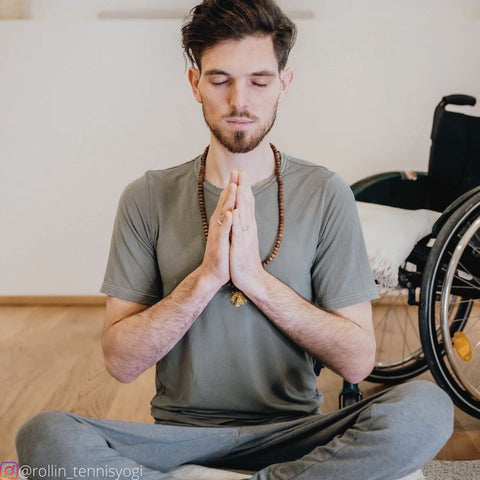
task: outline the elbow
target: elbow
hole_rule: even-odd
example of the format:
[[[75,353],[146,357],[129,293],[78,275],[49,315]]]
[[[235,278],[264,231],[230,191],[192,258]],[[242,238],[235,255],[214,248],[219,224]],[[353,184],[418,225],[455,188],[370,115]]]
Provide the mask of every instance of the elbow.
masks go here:
[[[342,375],[346,381],[351,383],[356,384],[364,380],[372,371],[374,367],[375,361],[375,351],[373,348],[373,352],[369,355],[361,359],[356,365],[352,366],[344,371]]]
[[[370,370],[362,369],[357,369],[357,370],[349,372],[343,375],[344,380],[353,384],[357,384],[364,380],[371,372],[371,368]]]
[[[118,381],[125,384],[133,382],[138,377],[139,373],[135,373],[130,364],[120,357],[118,348],[115,348],[115,342],[111,335],[108,336],[104,333],[102,340],[102,345],[104,364],[109,374]]]
[[[104,354],[104,361],[106,369],[110,375],[118,381],[122,383],[127,384],[133,382],[139,375],[120,367],[119,362],[114,360],[110,355]]]
[[[372,371],[375,365],[376,349],[376,345],[375,338],[372,334],[364,350],[364,354],[359,356],[359,360],[351,371],[349,376],[352,380],[345,379],[353,383],[358,383],[364,380]]]

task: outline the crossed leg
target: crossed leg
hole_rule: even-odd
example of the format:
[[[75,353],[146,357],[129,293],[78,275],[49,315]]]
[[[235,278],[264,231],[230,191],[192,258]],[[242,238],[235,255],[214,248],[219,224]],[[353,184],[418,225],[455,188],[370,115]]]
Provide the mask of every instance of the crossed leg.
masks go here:
[[[251,480],[301,480],[336,479],[395,480],[413,472],[434,457],[453,432],[453,406],[448,396],[433,383],[422,381],[415,381],[395,387],[342,410],[325,415],[312,415],[289,421],[264,425],[237,427],[198,427],[163,425],[152,425],[86,418],[62,412],[48,412],[39,414],[24,425],[17,435],[17,449],[20,463],[27,466],[37,480],[65,480],[112,478],[116,480],[175,480],[169,472],[182,465],[189,464],[257,471]],[[48,465],[52,475],[39,475],[39,469],[43,468],[42,473],[48,473]]]

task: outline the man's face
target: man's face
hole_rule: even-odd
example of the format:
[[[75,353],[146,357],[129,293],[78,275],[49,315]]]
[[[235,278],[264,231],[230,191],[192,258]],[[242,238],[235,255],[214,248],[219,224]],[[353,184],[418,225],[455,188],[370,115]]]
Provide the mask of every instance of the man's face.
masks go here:
[[[240,40],[224,41],[205,51],[201,60],[201,72],[193,68],[188,73],[196,99],[201,103],[205,120],[216,140],[232,153],[246,153],[256,148],[274,124],[278,103],[291,80],[291,71],[279,73],[277,60],[275,55],[271,38],[266,36],[258,37],[250,36]]]

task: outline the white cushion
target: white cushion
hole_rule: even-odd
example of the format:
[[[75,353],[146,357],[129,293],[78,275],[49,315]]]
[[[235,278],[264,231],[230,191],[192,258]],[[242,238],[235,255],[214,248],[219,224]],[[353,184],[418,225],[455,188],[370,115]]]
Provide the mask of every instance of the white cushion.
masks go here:
[[[251,478],[253,473],[241,473],[224,470],[209,468],[197,465],[185,465],[169,472],[171,476],[179,480],[242,480]],[[419,470],[399,480],[426,480],[421,470]]]
[[[247,474],[224,470],[209,468],[197,465],[184,465],[169,472],[170,475],[179,480],[242,480],[251,478],[252,473]]]
[[[396,287],[398,283],[398,269],[411,252],[418,241],[430,233],[434,224],[441,214],[437,212],[423,209],[415,210],[409,210],[380,205],[361,202],[356,202],[371,267],[376,281],[383,287]]]

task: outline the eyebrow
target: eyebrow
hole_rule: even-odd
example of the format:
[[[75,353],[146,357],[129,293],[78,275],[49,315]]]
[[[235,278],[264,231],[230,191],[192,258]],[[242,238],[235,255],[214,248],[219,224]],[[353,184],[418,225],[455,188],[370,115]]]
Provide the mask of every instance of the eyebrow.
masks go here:
[[[268,70],[264,70],[260,71],[249,74],[249,76],[260,77],[275,77],[276,73],[272,71]],[[224,71],[215,69],[207,70],[204,74],[207,76],[223,75],[224,76],[231,76],[230,74]]]
[[[262,70],[264,71],[255,72],[251,74],[251,76],[255,76],[270,77],[275,77],[276,75],[276,73],[272,71],[268,70]]]

